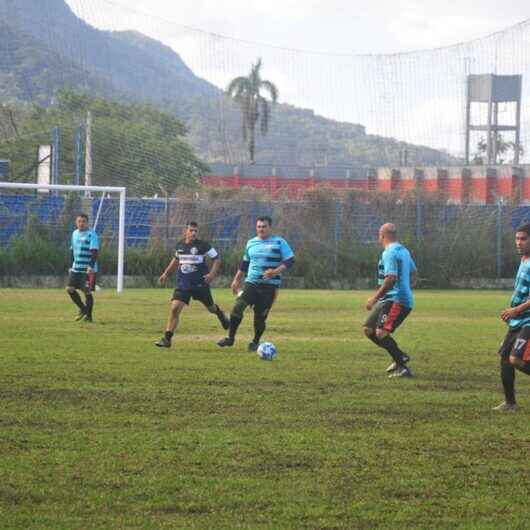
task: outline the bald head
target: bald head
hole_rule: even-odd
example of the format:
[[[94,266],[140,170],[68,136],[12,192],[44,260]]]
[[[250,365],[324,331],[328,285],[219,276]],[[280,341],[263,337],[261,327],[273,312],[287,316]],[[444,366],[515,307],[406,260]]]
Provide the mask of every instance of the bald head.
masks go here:
[[[379,242],[384,246],[397,240],[397,230],[396,226],[392,223],[385,223],[380,227],[379,232]]]

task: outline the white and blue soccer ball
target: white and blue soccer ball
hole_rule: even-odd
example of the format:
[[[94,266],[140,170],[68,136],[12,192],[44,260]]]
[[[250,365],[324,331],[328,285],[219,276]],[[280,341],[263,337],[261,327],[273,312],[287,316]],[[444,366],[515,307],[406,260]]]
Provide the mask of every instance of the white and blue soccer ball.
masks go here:
[[[277,350],[274,344],[269,342],[265,342],[260,344],[257,350],[258,357],[263,360],[271,361],[276,358],[277,354]]]

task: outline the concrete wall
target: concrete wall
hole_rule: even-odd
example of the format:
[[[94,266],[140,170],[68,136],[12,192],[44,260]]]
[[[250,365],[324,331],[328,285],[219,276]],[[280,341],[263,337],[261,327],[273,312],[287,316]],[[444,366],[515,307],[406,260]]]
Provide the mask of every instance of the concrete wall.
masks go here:
[[[445,194],[451,202],[459,203],[491,204],[501,197],[519,204],[530,204],[530,165],[513,166],[503,165],[501,166],[435,167],[415,168],[411,167],[397,168],[362,168],[362,170],[351,171],[345,168],[337,168],[334,176],[319,177],[314,169],[300,168],[299,175],[292,171],[288,177],[279,175],[274,167],[268,169],[267,174],[257,175],[259,168],[255,168],[252,176],[244,176],[244,172],[235,167],[232,175],[220,175],[210,174],[202,177],[202,183],[209,186],[235,188],[246,186],[265,190],[274,197],[284,192],[292,198],[300,197],[307,190],[320,185],[326,185],[333,188],[385,192],[405,192],[413,190]]]

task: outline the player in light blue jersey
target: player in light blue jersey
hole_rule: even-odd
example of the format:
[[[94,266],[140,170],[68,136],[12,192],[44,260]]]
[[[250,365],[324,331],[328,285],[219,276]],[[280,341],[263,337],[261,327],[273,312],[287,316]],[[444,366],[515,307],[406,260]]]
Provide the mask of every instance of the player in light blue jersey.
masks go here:
[[[516,277],[510,307],[501,312],[501,319],[508,324],[508,332],[498,352],[501,358],[500,367],[501,379],[505,396],[505,401],[493,409],[504,412],[515,411],[517,407],[515,396],[515,369],[530,376],[530,222],[516,229],[515,239],[516,249],[521,256],[521,260]]]
[[[92,293],[95,289],[96,275],[98,270],[97,261],[99,246],[99,239],[96,232],[88,227],[88,216],[85,214],[79,214],[76,218],[76,225],[77,229],[72,233],[71,240],[72,264],[66,289],[71,299],[80,310],[75,320],[84,320],[92,323],[94,299]],[[85,304],[81,299],[78,290],[81,290],[85,296]]]
[[[243,318],[244,311],[248,306],[252,306],[254,311],[254,337],[248,346],[248,351],[257,351],[260,339],[266,328],[266,320],[271,307],[275,300],[281,283],[281,275],[294,264],[294,254],[287,242],[282,238],[272,234],[272,219],[267,216],[257,217],[256,228],[257,236],[247,242],[243,259],[231,285],[232,290],[238,297],[231,313],[229,332],[228,337],[222,339],[217,343],[219,347],[233,346],[237,330]],[[246,278],[243,289],[241,291],[241,283],[246,274]]]
[[[397,231],[395,225],[391,223],[386,223],[379,229],[379,242],[384,249],[378,267],[378,288],[375,294],[367,301],[366,308],[371,312],[364,325],[364,332],[367,338],[388,352],[394,361],[387,369],[390,377],[404,377],[412,375],[407,363],[410,359],[399,347],[391,335],[400,325],[410,313],[413,307],[413,300],[412,287],[415,283],[417,269],[408,249],[397,240]]]

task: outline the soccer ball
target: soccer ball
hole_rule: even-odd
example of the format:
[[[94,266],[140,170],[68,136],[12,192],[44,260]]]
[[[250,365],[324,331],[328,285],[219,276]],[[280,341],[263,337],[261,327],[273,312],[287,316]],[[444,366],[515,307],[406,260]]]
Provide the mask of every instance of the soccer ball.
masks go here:
[[[272,361],[277,355],[277,350],[274,344],[269,342],[265,342],[260,344],[258,348],[257,353],[261,360],[265,360]]]

